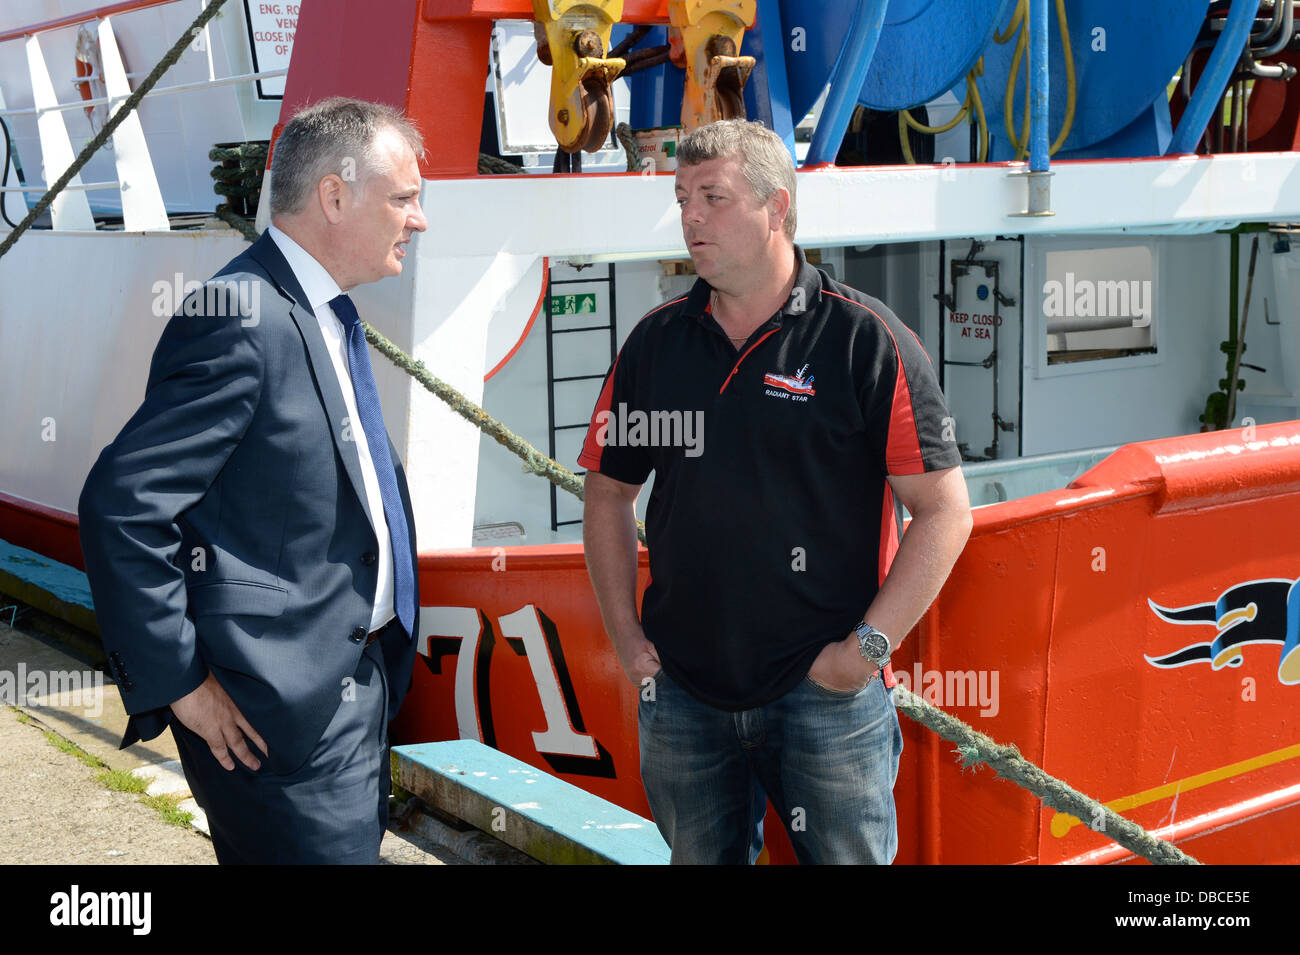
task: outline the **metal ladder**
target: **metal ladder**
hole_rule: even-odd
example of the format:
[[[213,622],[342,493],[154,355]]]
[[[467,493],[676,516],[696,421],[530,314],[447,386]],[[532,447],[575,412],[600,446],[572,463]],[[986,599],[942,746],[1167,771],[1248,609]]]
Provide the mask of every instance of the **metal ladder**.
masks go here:
[[[615,273],[614,263],[608,263],[605,277],[600,277],[554,280],[548,270],[548,284],[544,302],[546,325],[547,392],[548,400],[548,454],[555,460],[557,437],[561,431],[589,428],[589,421],[585,420],[575,423],[556,424],[556,385],[565,382],[590,380],[603,381],[608,369],[594,373],[555,377],[555,358],[558,335],[607,331],[609,342],[609,363],[614,363],[618,348]],[[556,329],[554,321],[552,289],[558,286],[589,285],[605,282],[608,288],[608,323]],[[558,531],[560,527],[582,523],[580,519],[558,520],[558,489],[551,483],[549,487],[550,500],[551,530]],[[594,396],[589,406],[594,407]],[[576,471],[580,476],[586,472]]]

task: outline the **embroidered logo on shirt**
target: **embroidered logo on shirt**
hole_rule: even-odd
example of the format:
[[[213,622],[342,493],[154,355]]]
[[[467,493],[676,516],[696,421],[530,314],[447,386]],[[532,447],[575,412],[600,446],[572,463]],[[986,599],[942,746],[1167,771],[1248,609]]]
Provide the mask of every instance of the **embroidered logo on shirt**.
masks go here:
[[[809,365],[805,364],[795,375],[789,376],[773,373],[764,374],[765,395],[783,399],[801,401],[807,401],[809,397],[815,395],[815,390],[813,386],[814,377],[807,374]]]

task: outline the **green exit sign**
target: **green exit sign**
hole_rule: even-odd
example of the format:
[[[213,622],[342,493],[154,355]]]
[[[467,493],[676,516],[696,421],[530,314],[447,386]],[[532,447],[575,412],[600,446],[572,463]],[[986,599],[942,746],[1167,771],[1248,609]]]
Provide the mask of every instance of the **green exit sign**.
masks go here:
[[[563,315],[594,314],[597,310],[596,293],[579,293],[571,294],[552,295],[550,299],[551,315]]]

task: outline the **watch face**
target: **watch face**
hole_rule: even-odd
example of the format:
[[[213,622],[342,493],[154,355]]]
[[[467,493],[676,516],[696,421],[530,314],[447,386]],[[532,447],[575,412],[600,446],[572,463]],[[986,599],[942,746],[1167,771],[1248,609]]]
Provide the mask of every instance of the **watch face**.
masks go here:
[[[878,630],[870,629],[859,633],[859,644],[864,656],[877,660],[886,656],[889,651],[889,642]]]

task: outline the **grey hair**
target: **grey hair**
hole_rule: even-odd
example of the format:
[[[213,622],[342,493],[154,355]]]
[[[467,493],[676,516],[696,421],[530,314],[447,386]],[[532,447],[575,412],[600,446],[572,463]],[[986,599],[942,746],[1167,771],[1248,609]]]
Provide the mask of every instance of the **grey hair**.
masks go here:
[[[759,122],[734,119],[716,122],[695,129],[681,139],[676,147],[676,158],[679,165],[696,165],[717,158],[738,157],[742,160],[742,171],[759,202],[764,203],[779,188],[786,188],[790,197],[790,206],[784,222],[784,232],[793,240],[797,222],[795,198],[796,180],[793,162],[785,143],[772,131]]]
[[[423,141],[420,133],[399,110],[387,105],[342,97],[328,97],[297,112],[285,126],[274,145],[270,174],[272,215],[293,214],[300,211],[323,177],[332,173],[346,176],[349,168],[360,181],[377,172],[387,172],[376,148],[376,138],[386,130],[396,131],[411,148],[418,160],[423,154]]]

